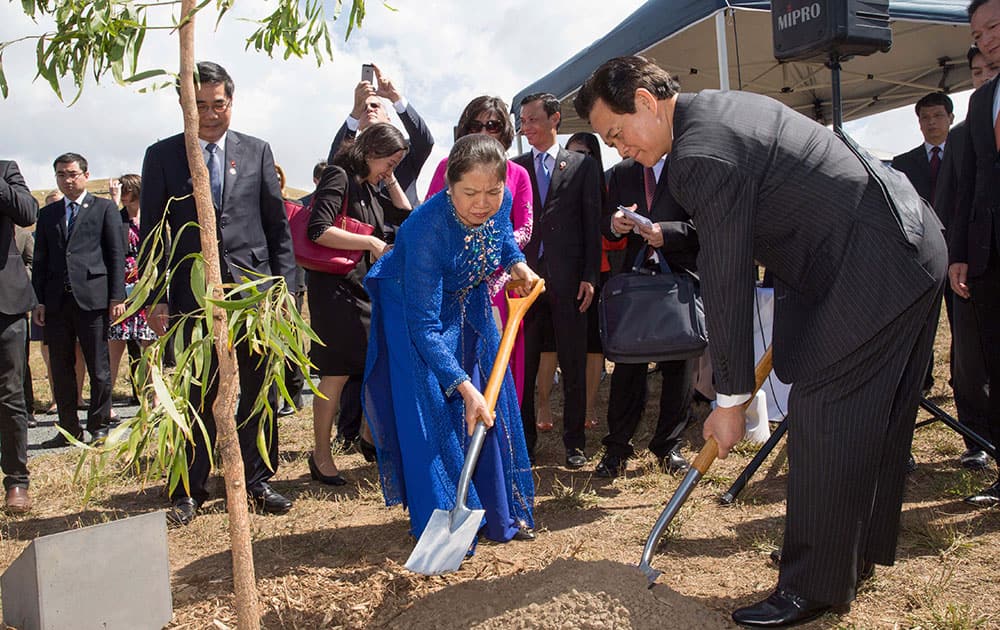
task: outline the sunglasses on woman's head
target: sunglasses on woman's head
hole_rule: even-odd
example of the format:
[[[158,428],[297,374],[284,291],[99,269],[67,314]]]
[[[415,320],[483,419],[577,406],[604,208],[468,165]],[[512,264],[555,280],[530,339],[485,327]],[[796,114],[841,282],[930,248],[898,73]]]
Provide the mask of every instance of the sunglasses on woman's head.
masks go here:
[[[490,133],[498,133],[502,131],[503,127],[502,122],[497,120],[490,120],[484,123],[477,120],[472,120],[467,125],[468,133],[481,133],[484,129]]]

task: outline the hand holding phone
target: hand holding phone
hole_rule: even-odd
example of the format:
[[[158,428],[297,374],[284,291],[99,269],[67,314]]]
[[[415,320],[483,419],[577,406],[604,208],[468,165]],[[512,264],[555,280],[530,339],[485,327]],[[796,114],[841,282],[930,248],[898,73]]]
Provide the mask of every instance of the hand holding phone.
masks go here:
[[[378,89],[376,78],[374,65],[366,63],[362,65],[362,73],[361,80],[366,81],[371,84],[374,89]]]

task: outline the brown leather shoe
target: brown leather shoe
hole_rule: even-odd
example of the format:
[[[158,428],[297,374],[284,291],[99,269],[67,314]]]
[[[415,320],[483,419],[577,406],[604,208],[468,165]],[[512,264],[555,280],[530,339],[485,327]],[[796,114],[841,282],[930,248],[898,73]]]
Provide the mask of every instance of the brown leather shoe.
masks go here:
[[[11,513],[20,514],[29,512],[31,508],[32,504],[27,488],[20,486],[13,486],[7,489],[5,500],[5,510]]]

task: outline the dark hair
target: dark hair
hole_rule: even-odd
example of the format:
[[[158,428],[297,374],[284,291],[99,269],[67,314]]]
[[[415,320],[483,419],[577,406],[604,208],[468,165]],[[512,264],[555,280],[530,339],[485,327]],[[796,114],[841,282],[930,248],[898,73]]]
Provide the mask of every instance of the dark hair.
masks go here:
[[[458,139],[453,146],[448,157],[446,176],[449,185],[456,183],[467,173],[476,168],[494,168],[499,181],[506,182],[507,166],[506,149],[494,138],[485,134],[469,134]]]
[[[83,172],[88,172],[88,162],[83,156],[76,153],[69,152],[61,155],[54,160],[53,165],[53,169],[56,170],[59,164],[67,164],[76,162]]]
[[[137,174],[122,174],[119,178],[121,185],[121,193],[130,192],[138,196],[141,191],[141,176]]]
[[[328,165],[326,161],[324,160],[319,162],[314,166],[313,171],[313,179],[317,180],[321,178],[323,173]]]
[[[333,160],[333,164],[341,167],[350,175],[365,179],[369,174],[369,168],[365,158],[387,158],[401,150],[408,150],[409,146],[403,135],[391,123],[377,123],[368,127],[353,140],[344,142]]]
[[[226,70],[220,65],[213,62],[203,61],[197,63],[196,68],[195,85],[210,84],[224,84],[226,98],[232,99],[234,90],[234,82]],[[175,86],[177,93],[180,94],[180,80],[178,76]]]
[[[636,112],[635,103],[635,91],[640,88],[646,88],[658,101],[672,97],[680,91],[680,86],[677,80],[660,67],[640,56],[626,56],[612,59],[604,63],[586,80],[574,100],[574,106],[579,117],[589,121],[590,114],[597,100],[602,100],[615,114],[632,114]]]
[[[982,6],[989,2],[989,0],[972,0],[969,5],[967,10],[969,19],[971,19],[976,11]]]
[[[565,146],[568,148],[570,144],[577,143],[585,144],[591,153],[591,157],[597,161],[602,173],[604,172],[601,151],[600,142],[595,134],[587,132],[576,132],[567,141]]]
[[[537,101],[542,101],[543,108],[548,118],[557,113],[561,113],[561,105],[558,98],[550,93],[535,93],[525,96],[520,102],[521,107],[527,104]],[[557,126],[557,131],[561,123],[561,118]]]
[[[918,100],[915,106],[915,110],[918,116],[922,108],[928,107],[943,106],[948,114],[952,114],[954,108],[953,103],[949,96],[942,92],[933,92],[924,96]]]
[[[469,134],[469,124],[485,112],[496,114],[502,125],[498,140],[506,149],[510,149],[514,136],[514,129],[507,106],[501,98],[493,96],[484,95],[475,98],[466,106],[461,115],[457,127],[457,137],[461,137]]]
[[[971,70],[973,62],[976,56],[982,54],[981,50],[979,49],[977,43],[972,43],[967,52],[967,60],[969,69]]]

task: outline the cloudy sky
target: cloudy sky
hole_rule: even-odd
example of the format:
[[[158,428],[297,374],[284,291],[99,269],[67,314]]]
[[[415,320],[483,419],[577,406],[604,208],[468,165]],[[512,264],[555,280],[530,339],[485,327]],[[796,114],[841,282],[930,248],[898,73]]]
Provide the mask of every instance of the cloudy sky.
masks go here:
[[[332,137],[350,110],[362,63],[372,60],[393,78],[428,123],[438,143],[422,175],[419,190],[425,190],[435,164],[446,154],[459,113],[470,99],[482,93],[496,94],[510,102],[513,95],[601,36],[641,5],[644,0],[554,0],[547,2],[520,0],[486,4],[461,0],[392,0],[393,12],[376,1],[369,1],[364,27],[344,43],[345,21],[334,23],[334,61],[318,68],[313,60],[269,60],[265,55],[244,51],[244,40],[253,28],[237,18],[258,16],[273,3],[243,0],[215,31],[214,16],[199,17],[196,56],[223,64],[236,81],[232,128],[269,140],[277,160],[286,171],[291,186],[310,190],[312,164],[326,156]],[[172,89],[143,94],[109,81],[100,85],[88,84],[80,100],[70,108],[61,103],[45,82],[35,81],[34,43],[29,41],[9,48],[2,57],[11,95],[0,103],[3,119],[1,157],[17,160],[31,189],[54,188],[51,160],[60,153],[73,150],[88,158],[93,179],[140,171],[143,154],[148,144],[181,131],[180,109]],[[848,129],[863,145],[892,154],[914,147],[921,141],[913,110],[906,108],[848,125]],[[35,24],[22,14],[19,2],[0,2],[0,42],[45,31],[46,23]],[[161,31],[148,36],[142,55],[142,68],[177,68],[176,39]],[[964,118],[967,93],[956,95],[956,120]]]

